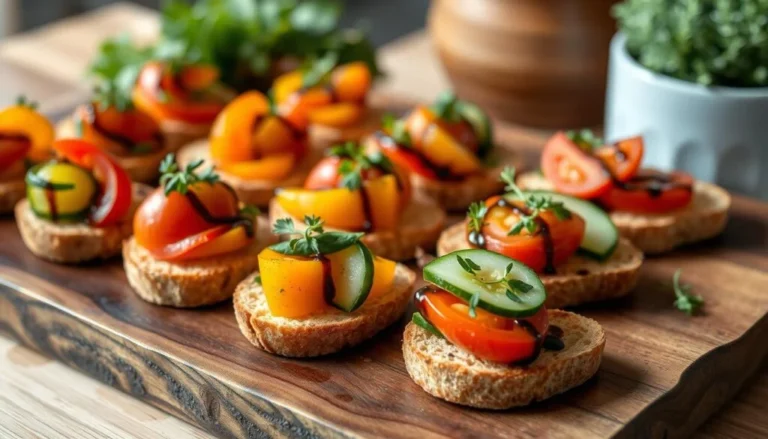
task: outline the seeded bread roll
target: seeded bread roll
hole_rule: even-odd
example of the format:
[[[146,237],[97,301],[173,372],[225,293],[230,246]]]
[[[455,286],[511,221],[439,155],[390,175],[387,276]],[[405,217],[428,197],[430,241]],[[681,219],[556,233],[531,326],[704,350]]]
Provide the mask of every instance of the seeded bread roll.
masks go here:
[[[727,191],[713,184],[700,181],[696,181],[693,188],[694,193],[692,202],[684,208],[664,214],[643,214],[623,212],[610,212],[610,216],[620,233],[646,254],[659,254],[667,252],[684,245],[708,239],[721,234],[727,223],[731,199]],[[553,185],[538,173],[527,173],[519,176],[518,185],[524,189],[554,190]]]
[[[418,326],[411,322],[405,328],[403,343],[403,352],[406,368],[412,379],[429,394],[453,403],[484,409],[507,409],[546,399],[582,384],[596,373],[601,362],[605,341],[604,331],[594,320],[565,311],[549,310],[549,323],[563,329],[564,350],[558,351],[543,350],[540,356],[531,364],[525,367],[502,364],[482,360]]]

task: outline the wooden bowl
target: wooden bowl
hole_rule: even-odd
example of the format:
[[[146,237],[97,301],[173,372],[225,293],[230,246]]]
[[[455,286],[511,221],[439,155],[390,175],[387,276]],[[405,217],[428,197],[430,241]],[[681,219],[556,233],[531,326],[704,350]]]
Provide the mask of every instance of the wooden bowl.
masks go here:
[[[480,105],[498,118],[531,126],[554,128],[570,128],[596,125],[602,121],[606,80],[609,42],[615,31],[615,23],[610,14],[610,8],[617,0],[433,0],[428,19],[428,24],[432,39],[457,94]]]

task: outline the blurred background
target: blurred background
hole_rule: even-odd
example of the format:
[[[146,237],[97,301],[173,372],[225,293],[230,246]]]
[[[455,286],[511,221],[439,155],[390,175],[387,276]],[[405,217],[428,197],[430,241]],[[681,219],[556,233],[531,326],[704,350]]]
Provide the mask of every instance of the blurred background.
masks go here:
[[[344,0],[345,8],[341,23],[343,27],[361,25],[370,29],[370,37],[375,46],[380,46],[405,34],[424,27],[429,0]],[[52,22],[56,20],[88,11],[109,4],[118,2],[114,0],[0,0],[0,38],[14,32],[29,30]],[[160,8],[162,0],[134,0],[133,3],[156,9]]]

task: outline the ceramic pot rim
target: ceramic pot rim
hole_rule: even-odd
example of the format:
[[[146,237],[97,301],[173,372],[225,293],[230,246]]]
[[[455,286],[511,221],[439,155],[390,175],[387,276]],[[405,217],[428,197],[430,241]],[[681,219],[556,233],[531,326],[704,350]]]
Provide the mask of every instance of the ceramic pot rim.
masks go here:
[[[768,87],[761,87],[743,88],[716,86],[707,86],[682,80],[650,71],[635,60],[627,51],[625,47],[627,38],[621,31],[613,36],[611,43],[611,56],[617,58],[625,74],[630,74],[639,80],[651,85],[668,89],[675,92],[699,97],[743,99],[768,99]],[[622,74],[618,72],[614,74]]]

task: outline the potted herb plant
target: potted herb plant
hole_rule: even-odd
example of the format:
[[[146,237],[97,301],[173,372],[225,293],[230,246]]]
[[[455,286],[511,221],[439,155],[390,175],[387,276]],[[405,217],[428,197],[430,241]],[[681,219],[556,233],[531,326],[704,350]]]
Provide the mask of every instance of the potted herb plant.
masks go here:
[[[684,169],[698,178],[717,182],[732,189],[756,195],[768,195],[768,0],[625,0],[613,9],[621,29],[611,42],[606,110],[606,135],[611,140],[641,134],[645,136],[646,160],[651,167]]]

